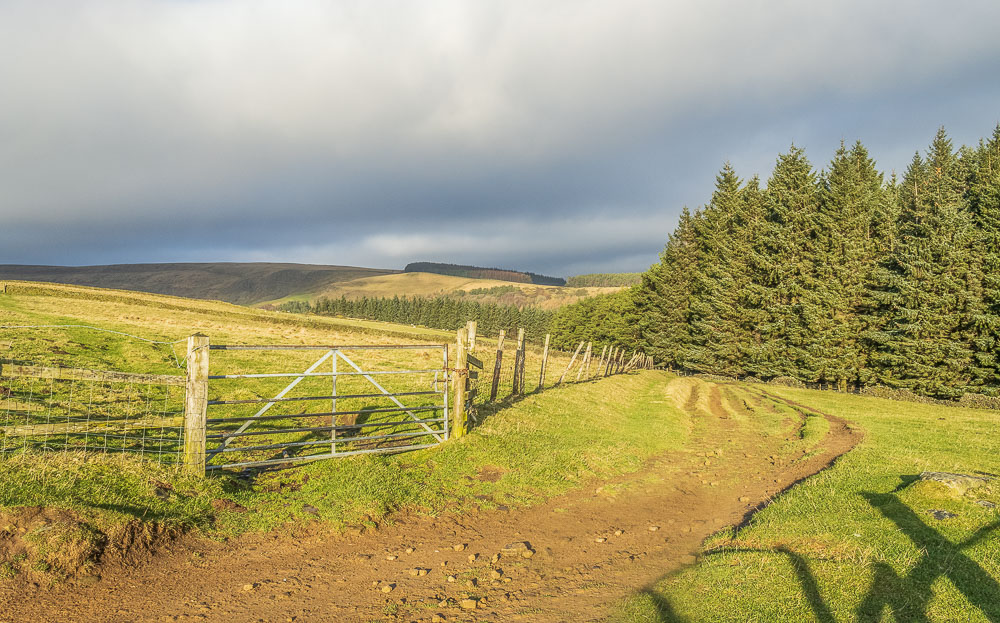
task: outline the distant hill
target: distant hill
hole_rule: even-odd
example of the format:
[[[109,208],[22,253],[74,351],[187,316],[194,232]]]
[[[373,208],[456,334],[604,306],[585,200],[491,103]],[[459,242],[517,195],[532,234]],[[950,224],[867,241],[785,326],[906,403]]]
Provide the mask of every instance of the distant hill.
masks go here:
[[[529,283],[539,285],[548,285],[561,286],[566,285],[566,280],[558,277],[550,277],[533,273],[495,268],[486,268],[474,266],[427,262],[417,262],[409,264],[404,268],[404,272],[421,272],[476,279],[487,279],[520,283]]]
[[[77,267],[59,266],[0,265],[0,279],[39,281],[75,285],[119,289],[200,299],[216,300],[240,304],[251,304],[278,299],[300,293],[321,290],[335,283],[363,278],[394,274],[400,271],[343,266],[278,263],[165,263],[161,264],[127,264]]]
[[[569,277],[566,281],[566,285],[572,287],[625,287],[638,284],[641,280],[642,273],[594,273]]]
[[[589,296],[617,291],[621,288],[572,288],[495,280],[470,278],[421,272],[406,272],[337,282],[318,289],[303,292],[267,302],[263,307],[276,307],[288,302],[315,302],[322,298],[336,299],[343,297],[353,300],[363,298],[421,297],[426,298],[447,297],[487,303],[495,303],[520,307],[530,305],[548,309],[554,309]]]

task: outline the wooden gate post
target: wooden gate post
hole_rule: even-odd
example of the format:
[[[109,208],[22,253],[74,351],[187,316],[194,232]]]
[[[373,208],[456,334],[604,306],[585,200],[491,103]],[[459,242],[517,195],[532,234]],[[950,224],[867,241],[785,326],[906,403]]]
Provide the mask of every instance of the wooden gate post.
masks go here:
[[[206,418],[207,414],[210,338],[201,334],[196,334],[189,337],[187,343],[187,374],[184,419],[184,472],[202,477],[206,474]]]
[[[468,378],[468,363],[467,354],[468,328],[462,328],[457,331],[457,354],[453,377],[453,392],[454,434],[455,438],[460,438],[465,434],[467,421],[466,404],[466,386]]]
[[[505,330],[501,329],[499,333],[495,363],[491,385],[489,402],[494,402],[497,397],[501,372],[503,353],[503,345],[505,337]]]
[[[546,334],[542,359],[538,386],[536,391],[543,389],[549,349],[550,339],[550,334]]]
[[[467,322],[466,326],[468,333],[468,353],[474,353],[476,349],[477,331],[477,321],[471,320]]]

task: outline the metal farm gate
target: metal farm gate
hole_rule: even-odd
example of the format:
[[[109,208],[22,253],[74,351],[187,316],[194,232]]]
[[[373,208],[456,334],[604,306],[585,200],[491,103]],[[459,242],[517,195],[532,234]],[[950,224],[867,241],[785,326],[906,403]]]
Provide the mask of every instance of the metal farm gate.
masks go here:
[[[212,345],[207,348],[214,352],[207,378],[204,463],[207,470],[268,466],[370,453],[392,453],[431,447],[449,439],[448,345],[270,346]]]

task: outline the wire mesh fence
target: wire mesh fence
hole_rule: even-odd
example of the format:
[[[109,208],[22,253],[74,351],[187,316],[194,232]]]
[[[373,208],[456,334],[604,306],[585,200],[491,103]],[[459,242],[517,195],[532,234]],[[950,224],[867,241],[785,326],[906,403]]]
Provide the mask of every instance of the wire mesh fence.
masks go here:
[[[38,451],[131,453],[169,463],[180,462],[183,440],[184,393],[183,379],[83,370],[52,369],[0,364],[0,456],[11,456]]]

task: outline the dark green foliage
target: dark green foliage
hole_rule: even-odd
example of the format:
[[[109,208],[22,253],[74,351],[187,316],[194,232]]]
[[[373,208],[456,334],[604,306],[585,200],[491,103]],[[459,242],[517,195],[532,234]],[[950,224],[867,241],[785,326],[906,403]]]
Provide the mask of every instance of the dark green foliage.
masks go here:
[[[430,262],[415,262],[409,264],[404,268],[404,272],[422,272],[469,278],[498,280],[541,285],[555,285],[559,286],[566,285],[566,279],[545,276],[529,272],[524,272],[505,269],[491,268]]]
[[[686,367],[685,354],[691,341],[691,336],[688,321],[692,295],[692,279],[697,260],[697,250],[693,219],[686,207],[682,210],[678,227],[670,237],[658,263],[654,264],[643,276],[641,283],[630,291],[636,314],[635,329],[645,347],[647,353],[660,363],[675,367]]]
[[[299,301],[283,303],[278,310],[297,313],[312,313],[397,323],[419,325],[431,328],[453,330],[464,326],[468,320],[477,320],[477,330],[480,335],[495,337],[501,328],[509,332],[524,327],[528,341],[540,342],[549,329],[554,313],[532,306],[519,307],[463,300],[459,298],[442,296],[434,298],[406,297],[348,299],[344,297],[337,299],[320,298],[314,305]]]
[[[905,387],[919,393],[943,397],[959,395],[979,376],[972,368],[972,346],[976,337],[973,322],[981,304],[978,259],[974,256],[975,234],[964,193],[963,165],[942,129],[936,137],[925,160],[916,154],[903,180],[897,242],[893,253],[880,262],[873,284],[873,312],[878,322],[877,330],[871,333],[871,361],[879,381],[895,386]]]
[[[743,184],[728,163],[719,174],[710,203],[692,215],[686,208],[661,257],[628,293],[628,304],[609,312],[594,301],[566,311],[552,324],[562,345],[570,347],[585,335],[636,337],[659,364],[688,370],[769,379],[783,377],[840,387],[882,384],[940,398],[953,398],[969,390],[988,395],[1000,394],[1000,125],[991,138],[974,148],[955,149],[942,129],[924,157],[917,154],[902,180],[884,178],[861,142],[839,148],[826,170],[817,174],[799,147],[780,156],[764,189],[755,178]],[[580,326],[593,321],[608,323],[604,329]]]
[[[982,307],[973,320],[977,338],[973,344],[977,383],[995,386],[1000,383],[1000,294],[1000,125],[997,125],[990,142],[981,143],[973,157],[967,194],[971,213],[978,230],[975,253],[981,258]]]
[[[565,350],[573,350],[582,342],[592,342],[602,347],[614,345],[624,349],[634,350],[638,337],[635,325],[635,310],[629,291],[622,291],[611,294],[601,295],[584,299],[573,304],[561,307],[555,312],[551,325],[553,347]]]
[[[641,282],[642,273],[593,273],[568,277],[565,284],[569,287],[626,287],[636,285]]]
[[[824,226],[821,230],[815,252],[814,267],[818,290],[818,320],[812,348],[817,366],[815,379],[841,386],[858,383],[866,366],[866,352],[858,340],[867,327],[861,310],[868,305],[867,283],[872,279],[875,259],[892,251],[897,210],[880,174],[864,146],[858,141],[849,152],[842,143],[827,171],[821,177],[820,208]]]

